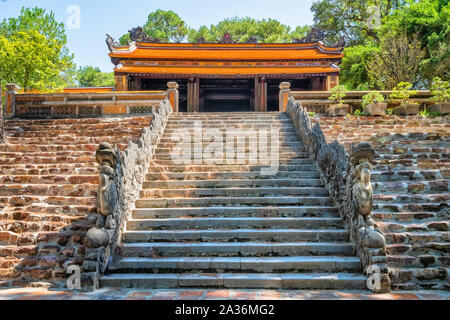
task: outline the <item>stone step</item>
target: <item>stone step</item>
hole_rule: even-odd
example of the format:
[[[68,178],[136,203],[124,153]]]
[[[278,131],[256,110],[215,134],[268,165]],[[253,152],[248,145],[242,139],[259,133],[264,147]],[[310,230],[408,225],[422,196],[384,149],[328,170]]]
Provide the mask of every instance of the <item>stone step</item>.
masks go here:
[[[169,242],[192,241],[217,242],[252,241],[271,241],[275,242],[298,241],[304,241],[317,242],[332,241],[348,242],[348,231],[341,229],[311,230],[293,229],[237,229],[233,230],[227,229],[216,229],[214,230],[173,230],[135,231],[127,231],[123,233],[123,242],[138,242],[142,243],[151,242]]]
[[[0,145],[0,152],[11,153],[11,152],[24,153],[41,153],[56,152],[75,152],[86,151],[95,152],[98,147],[98,144],[87,144],[65,145],[48,145],[44,144],[40,145],[32,144],[18,144],[14,145],[10,144]],[[126,144],[123,144],[119,147],[126,148]]]
[[[430,203],[441,202],[445,203],[450,201],[450,194],[446,193],[441,193],[419,194],[392,193],[387,194],[374,194],[374,203],[390,203],[394,201],[398,203],[413,203],[417,202],[422,203]]]
[[[287,120],[272,120],[258,120],[254,121],[238,120],[214,120],[216,121],[199,120],[175,121],[171,120],[167,123],[166,128],[168,130],[175,130],[180,128],[193,130],[194,128],[199,129],[208,129],[231,130],[235,129],[239,130],[241,129],[245,130],[254,129],[268,129],[272,128],[279,129],[292,129],[293,125]]]
[[[150,181],[144,182],[143,189],[149,189],[156,188],[160,189],[189,188],[215,188],[238,187],[251,187],[255,188],[262,187],[323,187],[323,182],[319,179],[273,179],[257,180],[243,179],[241,180],[196,180],[174,181],[166,181],[162,180],[158,181]],[[0,175],[0,182],[2,181],[2,177]]]
[[[192,257],[205,256],[216,257],[214,256],[229,257],[240,256],[240,257],[263,256],[325,256],[329,255],[352,256],[355,254],[355,245],[350,243],[334,243],[286,242],[273,243],[269,242],[220,242],[198,243],[181,242],[177,243],[122,243],[120,249],[120,255],[123,257],[152,257],[152,252],[156,252],[161,257],[175,257],[179,256]]]
[[[233,207],[208,207],[203,207],[156,208],[138,209],[133,210],[133,219],[140,219],[165,218],[188,217],[215,217],[219,216],[226,217],[338,217],[337,208],[328,206],[301,206],[281,207],[277,206],[257,207],[241,207],[237,206]]]
[[[448,242],[450,239],[450,232],[446,231],[424,231],[420,232],[407,232],[401,233],[393,232],[395,233],[389,232],[386,233],[386,237],[387,243],[392,244],[423,244],[437,242]]]
[[[441,146],[435,145],[437,144],[425,146],[415,145],[407,145],[395,147],[391,146],[384,148],[375,148],[376,153],[378,154],[380,158],[386,158],[390,156],[411,155],[424,155],[429,154],[434,156],[432,157],[437,157],[434,155],[439,155],[443,156],[449,153],[450,145],[445,145],[448,144],[443,142]]]
[[[171,144],[176,143],[191,144],[196,143],[200,144],[201,143],[205,143],[210,146],[211,142],[204,141],[202,136],[198,138],[196,137],[191,137],[191,139],[187,141],[183,141],[181,140],[177,137],[173,138],[169,135],[163,135],[159,143],[162,144]],[[297,144],[302,142],[299,140],[298,136],[293,135],[287,136],[281,136],[280,134],[280,138],[277,144],[281,146],[284,144]],[[222,140],[223,144],[224,143],[228,141],[234,141],[236,145],[236,141],[235,137],[234,137],[228,139],[225,135]],[[272,142],[271,136],[267,138],[267,144],[270,146]]]
[[[361,270],[361,263],[358,257],[325,256],[292,256],[288,257],[187,257],[160,258],[158,259],[148,258],[123,258],[112,266],[111,265],[110,270],[124,272],[130,271],[133,272],[161,271],[159,272],[170,271],[178,272],[182,271],[207,270],[207,272],[222,272],[225,270],[229,272],[311,272],[344,272],[348,271],[357,272]]]
[[[450,180],[446,179],[440,180],[416,181],[406,181],[384,182],[375,182],[371,184],[375,193],[381,193],[381,192],[385,195],[392,193],[405,192],[413,194],[419,194],[441,192],[448,192],[450,189]]]
[[[146,123],[153,118],[150,116],[119,116],[121,117],[101,118],[78,118],[56,119],[20,119],[16,118],[7,120],[6,123],[7,126],[17,126],[19,127],[36,125],[43,126],[68,126],[73,125],[77,126],[84,125],[90,126],[94,125],[111,124],[136,123],[138,124],[142,123]]]
[[[243,164],[257,164],[263,161],[267,162],[271,160],[276,161],[276,158],[279,162],[286,161],[290,161],[296,159],[309,159],[309,154],[305,152],[276,152],[275,159],[271,159],[270,152],[267,156],[267,152],[255,152],[253,159],[249,160],[251,153],[233,151],[235,152],[227,153],[223,152],[222,155],[207,154],[203,156],[201,153],[197,154],[191,152],[179,153],[160,153],[155,155],[154,161],[165,160],[182,163],[186,163],[186,161],[193,164],[198,158],[201,163],[208,163]],[[263,160],[259,159],[263,155]]]
[[[79,213],[83,214],[85,213],[96,212],[95,206],[96,200],[94,197],[87,197],[51,196],[21,195],[19,194],[15,196],[0,197],[0,203],[4,203],[9,205],[14,208],[20,207],[21,208],[26,207],[27,211],[35,213]]]
[[[449,287],[449,281],[448,276],[449,272],[448,268],[434,268],[430,267],[426,268],[403,268],[391,267],[390,272],[391,284],[392,290],[441,290],[448,291]]]
[[[414,220],[419,222],[426,221],[440,220],[442,217],[446,219],[450,219],[450,213],[445,214],[441,214],[438,212],[381,212],[373,211],[372,216],[375,220],[390,221],[407,222],[411,222]]]
[[[181,150],[186,153],[189,152],[193,155],[196,154],[201,154],[204,152],[208,152],[208,150],[201,147],[181,146],[176,146],[172,148],[163,148],[159,147],[155,150],[155,154],[173,154],[171,153],[179,154]],[[239,150],[236,146],[230,147],[225,146],[220,149],[223,154],[240,152],[244,152],[249,153],[251,152],[259,154],[262,153],[268,153],[268,158],[273,150],[269,146],[269,149],[265,148],[251,147],[247,146],[244,148],[239,148]],[[287,154],[302,154],[306,153],[305,148],[301,147],[282,147],[278,148],[275,148],[280,155]]]
[[[108,142],[113,144],[126,145],[136,137],[123,134],[125,135],[115,136],[111,135],[107,136],[103,136],[99,135],[91,137],[76,137],[69,135],[65,136],[51,137],[29,138],[25,137],[8,137],[8,144],[14,145],[29,144],[43,145],[44,144],[59,146],[71,145],[78,144],[93,144],[98,145],[103,142]]]
[[[171,141],[167,142],[160,142],[158,145],[158,149],[163,149],[184,148],[192,148],[192,149],[201,147],[204,148],[211,146],[212,142],[210,141],[195,140],[191,140],[191,142],[177,142]],[[278,142],[279,148],[301,148],[305,151],[304,145],[298,141],[285,141],[283,140]],[[268,148],[270,152],[271,147],[270,143],[272,142],[268,138]],[[225,140],[224,138],[223,142],[226,148],[226,142],[232,140]],[[259,147],[260,150],[264,150],[265,148]],[[167,139],[163,140],[167,141]]]
[[[141,121],[126,121],[122,120],[118,121],[104,121],[100,123],[70,124],[66,123],[62,124],[47,124],[43,123],[39,124],[17,123],[11,123],[10,119],[6,122],[5,129],[8,131],[19,131],[23,132],[44,131],[50,131],[67,132],[72,133],[76,131],[81,132],[87,130],[108,130],[114,128],[121,131],[125,131],[131,128],[134,129],[141,129],[146,126],[150,124],[151,118],[149,117]]]
[[[33,175],[40,176],[52,176],[59,175],[63,180],[65,175],[98,175],[98,171],[97,164],[92,162],[86,162],[84,163],[69,163],[47,164],[26,164],[6,165],[2,165],[2,174],[6,175],[15,176],[29,176]]]
[[[88,183],[97,185],[99,182],[99,178],[98,174],[94,175],[0,175],[0,184],[22,184],[31,185],[29,184],[38,185],[46,184],[59,185],[65,185],[84,184]],[[96,169],[92,171],[98,171]],[[3,192],[0,190],[0,194]],[[11,187],[14,188],[14,186]]]
[[[246,172],[248,171],[225,172],[171,172],[149,173],[145,176],[147,181],[164,180],[210,180],[208,179],[219,180],[244,179],[273,179],[274,177],[281,178],[306,179],[318,179],[321,177],[317,171],[310,170],[312,171],[279,171],[272,175],[268,175],[267,173],[256,171]]]
[[[156,230],[199,229],[216,229],[225,228],[229,229],[244,228],[271,229],[271,228],[286,229],[325,229],[344,228],[343,221],[341,218],[291,218],[229,218],[185,218],[153,219],[142,219],[136,220],[132,219],[127,221],[127,230],[133,231]]]
[[[412,222],[401,222],[403,223],[395,222],[383,221],[383,231],[388,232],[393,232],[391,233],[398,232],[400,233],[405,232],[411,232],[434,231],[448,231],[448,227],[449,221],[443,221],[435,222],[437,221],[427,222],[423,222],[421,223],[416,221]]]
[[[410,212],[438,212],[445,209],[448,209],[450,205],[448,202],[421,203],[409,203],[387,202],[388,203],[374,202],[374,210],[377,211],[403,212],[409,211]]]
[[[80,136],[87,137],[112,136],[118,137],[122,135],[135,136],[139,136],[142,132],[142,128],[138,128],[116,129],[112,128],[104,129],[86,129],[81,131],[77,129],[59,130],[46,130],[43,127],[42,130],[30,131],[16,131],[8,132],[8,136],[15,137],[26,138],[49,137],[59,137],[62,135],[66,135],[74,137]]]
[[[372,175],[371,178],[372,182],[383,182],[404,181],[409,181],[438,180],[443,178],[441,174],[440,170],[397,170],[393,171],[372,171]]]
[[[162,161],[153,161],[150,165],[149,173],[159,173],[163,172],[174,173],[207,172],[255,172],[260,171],[265,168],[267,168],[267,165],[235,165],[237,164],[230,165],[222,164],[210,165],[204,164],[206,165],[182,165],[174,166],[171,162],[171,165],[166,165],[162,164]],[[312,171],[316,170],[316,167],[312,160],[308,159],[297,159],[299,163],[303,163],[304,164],[292,165],[278,165],[278,171],[282,172],[285,171]]]
[[[445,265],[449,265],[448,255],[450,252],[450,242],[429,242],[422,244],[403,244],[405,243],[397,244],[389,244],[386,246],[387,252],[391,257],[400,256],[405,256],[412,260],[413,257],[415,257],[421,266],[430,266],[435,264],[440,258],[446,259],[446,262],[442,263]],[[405,266],[408,267],[409,263]]]
[[[98,187],[97,184],[87,183],[80,183],[76,184],[67,184],[63,185],[51,184],[6,184],[0,185],[0,196],[14,196],[19,195],[23,196],[30,195],[45,196],[43,195],[51,196],[74,197],[85,197],[96,196]]]
[[[211,274],[191,273],[181,274],[177,273],[173,274],[115,274],[103,276],[100,280],[101,287],[149,288],[192,288],[207,287],[211,288],[270,289],[361,289],[367,289],[366,281],[366,277],[360,274],[340,273],[286,273],[280,274],[274,273],[266,274],[258,273],[254,274],[248,273],[227,273]]]
[[[232,188],[201,188],[161,189],[158,188],[154,189],[149,189],[141,190],[140,195],[140,199],[157,198],[184,198],[223,197],[252,197],[275,196],[329,196],[328,190],[323,187],[258,187],[256,188],[234,187]]]
[[[43,231],[48,232],[57,232],[67,225],[71,221],[46,221],[42,220],[28,221],[22,221],[2,219],[0,222],[0,229],[4,232],[26,233],[41,232]]]
[[[176,140],[181,141],[179,140],[185,139],[184,141],[190,142],[192,139],[199,140],[201,139],[204,140],[206,135],[209,139],[211,139],[210,135],[216,136],[216,134],[223,137],[222,138],[224,141],[236,139],[240,138],[249,140],[252,136],[256,139],[259,135],[258,132],[258,128],[242,129],[238,129],[234,130],[228,129],[203,128],[202,130],[196,130],[189,128],[184,127],[181,129],[168,129],[164,131],[164,135],[166,139]],[[278,134],[280,139],[285,138],[290,138],[292,139],[298,137],[298,134],[293,127],[288,128],[274,128]],[[270,138],[272,135],[271,131],[269,128],[265,129],[267,138],[270,142],[269,136]],[[35,132],[27,134],[28,137],[36,137]],[[190,140],[187,140],[186,135],[188,135]]]
[[[63,156],[43,157],[45,156],[29,156],[25,154],[23,156],[7,157],[0,158],[0,165],[28,164],[47,164],[70,163],[92,163],[94,159],[95,154],[91,152],[91,155],[74,156],[70,154]]]
[[[264,197],[219,197],[197,198],[165,199],[138,199],[136,202],[136,208],[154,208],[163,207],[186,206],[194,207],[203,206],[220,206],[218,205],[227,206],[244,205],[255,206],[275,206],[273,205],[286,206],[313,205],[328,206],[333,204],[329,197],[319,197],[315,196],[301,197],[290,197],[286,196],[272,197],[266,196]]]

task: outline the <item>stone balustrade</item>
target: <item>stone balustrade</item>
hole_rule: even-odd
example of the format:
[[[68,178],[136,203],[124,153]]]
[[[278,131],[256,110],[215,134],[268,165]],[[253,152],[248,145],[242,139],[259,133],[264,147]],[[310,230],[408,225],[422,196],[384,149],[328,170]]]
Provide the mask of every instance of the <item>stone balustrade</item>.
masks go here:
[[[45,94],[37,93],[18,93],[19,88],[13,84],[7,84],[6,101],[6,110],[5,114],[6,118],[57,118],[80,117],[93,117],[127,115],[143,115],[153,113],[155,108],[159,106],[160,101],[168,99],[170,102],[174,111],[178,112],[178,84],[175,82],[168,82],[168,91],[107,92],[74,92],[52,93]]]
[[[331,92],[327,91],[290,91],[289,86],[286,88],[279,88],[283,91],[291,97],[301,102],[303,107],[307,109],[307,111],[323,114],[327,113],[327,108],[336,102],[327,99],[331,96]],[[402,100],[395,99],[391,99],[390,96],[394,91],[348,91],[345,98],[343,99],[343,103],[350,105],[350,112],[352,112],[358,108],[360,108],[362,103],[362,97],[371,92],[376,92],[381,94],[385,98],[385,102],[391,107],[399,106]],[[426,106],[430,106],[435,103],[431,100],[432,96],[430,90],[420,90],[416,95],[412,96],[411,101]],[[286,104],[287,99],[283,99],[284,107]],[[286,109],[280,107],[280,111],[285,111]],[[280,98],[280,104],[282,103],[281,96]]]
[[[114,252],[121,240],[121,236],[126,220],[130,217],[135,201],[139,196],[139,191],[144,179],[156,147],[163,133],[169,117],[173,111],[168,99],[161,103],[153,116],[150,127],[145,128],[137,143],[130,142],[126,151],[122,153],[117,147],[107,143],[101,143],[96,153],[96,159],[100,166],[99,170],[100,178],[99,190],[97,195],[98,211],[96,226],[90,229],[85,237],[86,251],[86,258],[82,267],[82,284],[84,289],[97,289],[100,275],[105,272]]]
[[[351,146],[349,154],[347,156],[344,146],[336,142],[327,144],[324,134],[319,124],[313,124],[305,108],[303,108],[300,102],[291,97],[287,104],[287,112],[291,118],[304,144],[318,165],[322,177],[335,203],[349,230],[351,239],[356,244],[357,253],[361,260],[365,273],[368,278],[368,287],[375,292],[388,292],[390,288],[390,279],[387,264],[385,236],[374,223],[371,217],[373,198],[373,193],[370,181],[372,164],[375,152],[369,143],[355,144]]]

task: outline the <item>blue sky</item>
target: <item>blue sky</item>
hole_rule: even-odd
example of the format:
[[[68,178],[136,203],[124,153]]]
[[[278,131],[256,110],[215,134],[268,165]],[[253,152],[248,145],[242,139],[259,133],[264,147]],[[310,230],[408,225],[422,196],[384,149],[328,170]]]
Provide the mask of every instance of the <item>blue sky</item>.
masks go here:
[[[107,48],[105,42],[107,32],[117,39],[132,27],[144,24],[149,13],[159,8],[177,12],[186,22],[190,26],[196,28],[202,25],[208,25],[215,24],[224,18],[236,16],[249,16],[255,18],[273,18],[293,27],[299,25],[312,24],[313,18],[310,8],[313,0],[225,0],[221,1],[213,0],[160,0],[156,1],[148,0],[108,0],[0,0],[0,19],[18,16],[22,6],[31,7],[37,6],[54,12],[58,21],[67,25],[78,20],[69,18],[76,17],[76,11],[67,12],[71,6],[77,6],[80,11],[80,27],[67,30],[68,42],[68,47],[75,55],[75,64],[80,65],[91,65],[100,67],[104,71],[112,71],[113,66],[107,55]]]

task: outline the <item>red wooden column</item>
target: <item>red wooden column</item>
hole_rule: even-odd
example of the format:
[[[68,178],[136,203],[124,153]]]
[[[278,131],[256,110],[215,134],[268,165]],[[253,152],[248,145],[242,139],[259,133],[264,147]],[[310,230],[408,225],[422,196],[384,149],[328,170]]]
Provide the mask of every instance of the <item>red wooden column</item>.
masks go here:
[[[254,80],[255,86],[255,99],[254,97],[255,105],[255,110],[256,112],[260,112],[261,111],[260,94],[260,88],[259,79],[257,76]]]
[[[261,77],[259,80],[259,89],[260,97],[259,95],[260,107],[260,111],[263,112],[267,112],[267,84],[266,79],[265,77]]]

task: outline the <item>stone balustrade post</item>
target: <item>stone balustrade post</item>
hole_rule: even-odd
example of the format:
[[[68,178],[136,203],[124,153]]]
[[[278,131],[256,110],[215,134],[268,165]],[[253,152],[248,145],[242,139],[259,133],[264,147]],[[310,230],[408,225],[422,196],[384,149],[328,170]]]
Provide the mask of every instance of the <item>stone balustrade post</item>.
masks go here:
[[[12,84],[6,84],[6,86],[7,90],[5,95],[6,99],[5,104],[5,118],[11,118],[15,116],[15,97],[19,89],[18,85]]]
[[[175,82],[168,82],[167,87],[168,85],[168,91],[167,89],[168,94],[168,98],[171,104],[173,112],[179,112],[179,90],[178,92],[179,85]]]
[[[290,95],[291,89],[290,91],[291,84],[288,82],[282,82],[279,87],[280,88],[279,99],[279,111],[281,112],[285,112]]]

